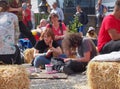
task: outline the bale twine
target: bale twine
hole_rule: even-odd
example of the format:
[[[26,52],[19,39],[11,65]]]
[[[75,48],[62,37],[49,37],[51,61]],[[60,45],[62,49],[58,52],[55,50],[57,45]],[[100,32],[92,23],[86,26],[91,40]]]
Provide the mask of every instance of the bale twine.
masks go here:
[[[90,88],[91,89],[120,89],[120,62],[99,62],[91,61],[91,63],[90,61],[88,65],[87,72],[88,84]]]
[[[0,89],[29,89],[30,81],[28,77],[28,75],[25,69],[26,68],[21,67],[23,66],[17,65],[0,65]]]
[[[29,48],[25,50],[24,53],[24,58],[26,63],[31,63],[34,58],[34,48]]]

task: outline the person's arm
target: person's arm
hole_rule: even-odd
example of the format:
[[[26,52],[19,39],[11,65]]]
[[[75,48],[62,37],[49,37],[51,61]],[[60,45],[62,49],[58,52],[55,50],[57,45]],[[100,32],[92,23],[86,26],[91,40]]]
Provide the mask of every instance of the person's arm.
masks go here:
[[[89,62],[90,60],[90,51],[84,53],[84,57],[78,58],[67,58],[63,60],[66,62],[70,60],[74,60],[80,62]]]
[[[76,61],[81,62],[89,62],[90,60],[90,51],[84,53],[84,57],[78,58],[76,58]]]
[[[52,50],[54,56],[58,56],[58,55],[62,54],[62,51],[60,47],[55,48],[53,47],[49,49]]]
[[[53,51],[53,54],[57,55],[57,56],[61,54],[62,54],[62,50],[61,50],[60,46],[56,47],[57,48],[53,47],[53,39],[49,44],[49,49],[50,47],[49,51],[50,49],[52,53]]]
[[[120,33],[118,33],[115,29],[112,29],[108,30],[108,32],[112,40],[120,40]]]
[[[98,11],[100,7],[100,4],[97,4],[96,7],[96,11]]]
[[[9,11],[11,12],[15,11],[20,12],[22,11],[22,7],[16,8],[9,7]]]
[[[39,50],[38,50],[34,48],[34,57],[42,55],[41,56],[43,55],[46,56],[46,53],[39,53]]]
[[[62,25],[63,35],[59,36],[55,36],[55,38],[56,40],[63,39],[65,34],[68,33],[68,29],[69,30],[67,26],[63,23],[61,23]]]

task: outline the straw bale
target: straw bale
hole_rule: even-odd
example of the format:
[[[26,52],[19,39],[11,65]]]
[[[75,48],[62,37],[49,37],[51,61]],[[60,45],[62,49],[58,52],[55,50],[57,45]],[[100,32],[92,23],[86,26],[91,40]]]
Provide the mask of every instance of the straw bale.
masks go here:
[[[93,61],[89,62],[87,70],[88,86],[89,84],[90,89],[120,89],[120,62],[98,62]]]
[[[30,81],[28,75],[26,71],[22,66],[18,65],[0,65],[0,89],[29,89]]]
[[[29,48],[25,50],[24,53],[24,58],[26,63],[31,63],[34,58],[34,48]]]

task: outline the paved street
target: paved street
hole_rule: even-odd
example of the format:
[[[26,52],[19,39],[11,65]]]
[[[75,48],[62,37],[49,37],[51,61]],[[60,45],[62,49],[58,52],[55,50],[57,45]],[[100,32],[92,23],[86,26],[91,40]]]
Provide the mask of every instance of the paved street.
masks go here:
[[[30,89],[88,89],[87,83],[87,79],[85,73],[81,74],[78,74],[70,76],[68,76],[68,79],[31,79],[31,82]]]

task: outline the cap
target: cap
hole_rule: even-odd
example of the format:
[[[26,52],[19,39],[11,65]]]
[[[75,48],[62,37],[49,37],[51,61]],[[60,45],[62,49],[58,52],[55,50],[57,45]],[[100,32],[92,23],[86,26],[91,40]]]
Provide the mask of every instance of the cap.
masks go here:
[[[93,30],[94,32],[95,30],[95,28],[93,27],[89,27],[88,31],[86,32],[89,32]]]

